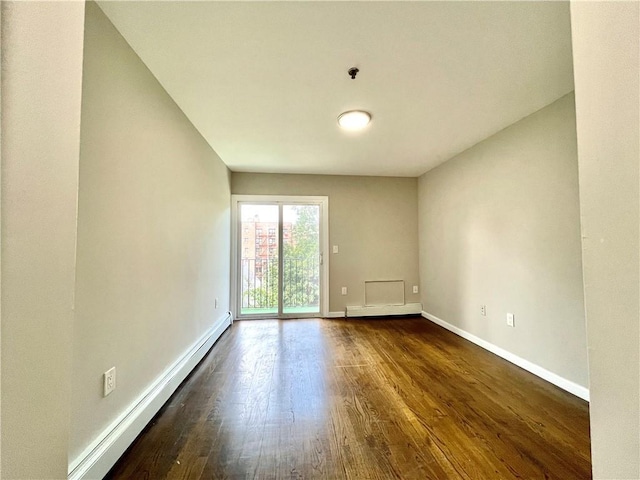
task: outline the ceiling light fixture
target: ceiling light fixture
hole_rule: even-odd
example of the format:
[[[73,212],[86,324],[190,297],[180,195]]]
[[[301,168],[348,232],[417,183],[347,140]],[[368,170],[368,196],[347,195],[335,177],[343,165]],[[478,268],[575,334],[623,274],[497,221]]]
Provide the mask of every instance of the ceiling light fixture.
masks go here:
[[[339,115],[337,120],[340,127],[346,130],[355,131],[364,129],[371,121],[371,114],[365,111],[359,110],[354,110],[350,111],[346,111]],[[356,67],[350,67],[347,72],[353,81],[360,70]]]
[[[371,119],[371,114],[365,111],[357,110],[349,111],[343,113],[338,116],[338,123],[342,128],[346,130],[355,131],[363,129],[370,123]]]

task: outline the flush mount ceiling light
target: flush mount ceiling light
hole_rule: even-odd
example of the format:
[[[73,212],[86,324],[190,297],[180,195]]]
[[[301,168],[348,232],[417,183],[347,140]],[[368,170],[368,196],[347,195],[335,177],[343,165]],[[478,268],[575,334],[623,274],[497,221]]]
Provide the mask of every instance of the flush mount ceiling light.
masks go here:
[[[338,123],[343,129],[353,131],[364,129],[371,121],[371,116],[368,112],[364,111],[356,110],[345,112],[338,116]]]

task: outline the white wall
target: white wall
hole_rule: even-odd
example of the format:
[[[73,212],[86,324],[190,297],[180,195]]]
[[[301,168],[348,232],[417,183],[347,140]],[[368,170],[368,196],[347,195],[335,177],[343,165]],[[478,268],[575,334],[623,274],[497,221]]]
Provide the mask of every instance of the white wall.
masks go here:
[[[86,18],[81,140],[77,264],[76,313],[73,336],[73,367],[71,436],[69,455],[72,460],[147,388],[157,377],[229,310],[230,202],[229,171],[95,4],[89,1],[86,7]],[[106,398],[102,398],[102,373],[112,366],[117,367],[117,389]],[[220,300],[218,309],[213,308],[216,296]]]
[[[419,213],[420,271],[423,307],[426,312],[583,387],[588,385],[586,338],[582,284],[574,97],[570,94],[480,143],[419,178]],[[515,328],[507,327],[506,312],[515,313]],[[487,307],[487,317],[481,316],[480,307],[484,303]]]
[[[636,2],[572,2],[571,8],[576,98],[581,212],[582,216],[584,278],[588,334],[591,398],[590,410],[593,471],[595,479],[640,479],[640,320],[639,239],[640,193],[639,189],[640,135],[640,4]]]
[[[2,450],[1,454],[2,478],[38,479],[47,478],[66,478],[72,332],[77,191],[79,156],[84,2],[3,2],[2,6],[2,285]]]
[[[419,285],[417,262],[417,182],[416,178],[269,174],[232,173],[232,194],[274,195],[325,195],[329,197],[329,245],[339,245],[339,254],[329,253],[329,280],[330,312],[343,312],[347,305],[364,305],[364,281],[369,280],[405,279],[405,299],[407,303],[419,301],[419,294],[412,294],[412,285]],[[341,286],[347,286],[348,295],[341,296]]]

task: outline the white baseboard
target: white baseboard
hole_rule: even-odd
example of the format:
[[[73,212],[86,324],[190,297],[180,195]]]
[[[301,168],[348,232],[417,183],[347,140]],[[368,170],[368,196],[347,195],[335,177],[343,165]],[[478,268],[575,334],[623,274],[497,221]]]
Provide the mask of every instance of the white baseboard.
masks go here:
[[[335,312],[330,312],[324,317],[327,318],[341,318],[345,317],[345,312],[343,311],[333,311]]]
[[[566,379],[533,363],[495,345],[472,334],[437,317],[424,311],[421,312],[423,317],[471,342],[489,351],[543,379],[574,395],[589,402],[589,389]]]
[[[346,306],[346,316],[349,317],[386,316],[399,315],[420,314],[422,310],[422,305],[419,303],[408,303],[410,304],[398,305],[364,306]]]
[[[228,312],[225,316],[219,319],[200,339],[158,377],[146,390],[69,465],[68,480],[102,479],[147,424],[160,409],[193,369],[198,364],[220,336],[232,324],[232,315]]]

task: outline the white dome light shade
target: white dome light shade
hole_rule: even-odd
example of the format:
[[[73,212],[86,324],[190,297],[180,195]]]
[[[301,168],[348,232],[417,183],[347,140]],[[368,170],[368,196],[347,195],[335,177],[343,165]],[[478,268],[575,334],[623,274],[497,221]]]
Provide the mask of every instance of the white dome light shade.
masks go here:
[[[356,130],[360,130],[364,128],[369,124],[371,120],[371,116],[368,112],[357,110],[343,112],[338,118],[338,123],[343,129],[352,131]]]

